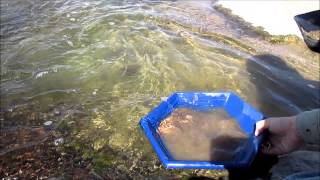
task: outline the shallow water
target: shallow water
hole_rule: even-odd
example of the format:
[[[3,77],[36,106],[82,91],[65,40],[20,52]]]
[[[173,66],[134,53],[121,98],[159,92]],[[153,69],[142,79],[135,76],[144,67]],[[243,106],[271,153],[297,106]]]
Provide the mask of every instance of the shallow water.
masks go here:
[[[56,149],[73,148],[80,157],[91,162],[90,168],[103,177],[121,177],[126,178],[186,176],[194,175],[194,172],[166,171],[160,166],[156,156],[138,126],[139,119],[159,103],[161,98],[169,95],[175,91],[190,91],[194,90],[209,91],[234,91],[267,116],[295,114],[303,110],[311,109],[319,106],[319,56],[311,52],[302,45],[288,44],[272,44],[266,41],[262,37],[216,11],[210,1],[202,1],[198,3],[191,1],[96,1],[72,0],[41,1],[36,0],[2,0],[1,5],[1,130],[1,138],[11,138],[8,132],[18,128],[41,128],[45,122],[51,121],[53,126],[46,131],[57,140]],[[2,140],[0,154],[9,157],[18,149],[22,150],[31,142],[22,140],[9,142]],[[220,176],[215,172],[209,172],[215,177]],[[18,148],[11,149],[12,144]],[[2,161],[2,166],[8,165]]]
[[[190,109],[180,109],[177,109],[169,116],[162,121],[159,126],[158,131],[162,140],[170,154],[175,160],[185,160],[208,161],[224,163],[232,161],[236,158],[236,154],[241,148],[245,146],[249,136],[240,128],[239,124],[222,109],[214,109],[208,112],[197,112]]]

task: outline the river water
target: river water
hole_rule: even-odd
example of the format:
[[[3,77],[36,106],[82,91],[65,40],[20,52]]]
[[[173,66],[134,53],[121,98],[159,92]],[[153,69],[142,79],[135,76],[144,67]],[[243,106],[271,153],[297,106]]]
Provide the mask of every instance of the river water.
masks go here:
[[[85,167],[91,176],[106,178],[118,178],[187,177],[195,175],[203,175],[215,177],[227,175],[222,171],[166,171],[160,164],[150,145],[138,126],[139,119],[145,115],[165,97],[176,91],[233,91],[243,98],[267,116],[278,116],[291,115],[319,106],[319,55],[308,50],[301,41],[277,43],[265,40],[263,36],[237,21],[222,14],[214,8],[214,1],[126,1],[110,0],[106,1],[64,0],[1,0],[1,131],[0,158],[13,158],[15,151],[23,152],[44,142],[36,138],[25,138],[21,141],[21,135],[14,135],[13,131],[24,129],[34,132],[35,128],[43,128],[45,124],[50,124],[50,129],[42,130],[45,137],[53,137],[53,150],[66,155],[65,149],[70,148],[77,152],[77,156],[90,164]],[[64,168],[49,172],[42,170],[28,177],[42,176],[63,176]],[[19,176],[19,170],[9,166],[7,162],[1,162],[5,176]],[[42,164],[46,165],[46,161],[41,159]],[[17,159],[17,166],[21,165]]]

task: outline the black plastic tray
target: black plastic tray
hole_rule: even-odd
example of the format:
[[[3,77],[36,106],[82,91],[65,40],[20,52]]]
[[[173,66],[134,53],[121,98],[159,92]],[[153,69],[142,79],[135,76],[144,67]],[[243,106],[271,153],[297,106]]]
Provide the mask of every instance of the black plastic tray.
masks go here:
[[[313,51],[320,53],[320,35],[315,39],[307,35],[311,32],[314,31],[319,31],[320,29],[320,10],[316,10],[316,11],[309,12],[304,14],[296,15],[294,18],[294,19],[298,25],[299,28],[301,32],[305,42],[309,48]]]

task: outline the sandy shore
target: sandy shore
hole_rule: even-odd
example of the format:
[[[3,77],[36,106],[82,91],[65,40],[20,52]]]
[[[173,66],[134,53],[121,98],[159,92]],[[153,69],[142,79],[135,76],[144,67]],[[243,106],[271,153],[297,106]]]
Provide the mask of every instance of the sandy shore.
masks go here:
[[[293,18],[296,15],[316,10],[318,10],[320,6],[320,2],[317,0],[270,0],[261,0],[257,1],[249,0],[219,0],[217,3],[228,9],[232,10],[232,13],[241,17],[248,22],[252,23],[253,26],[261,26],[268,32],[273,35],[286,35],[293,34],[302,37],[298,28]]]

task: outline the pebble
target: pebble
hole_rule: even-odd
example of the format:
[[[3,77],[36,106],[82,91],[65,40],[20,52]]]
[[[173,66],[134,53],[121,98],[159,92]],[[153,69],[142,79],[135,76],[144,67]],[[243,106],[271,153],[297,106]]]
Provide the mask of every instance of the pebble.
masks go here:
[[[43,124],[46,126],[48,126],[52,125],[53,122],[51,121],[47,121]]]
[[[112,22],[107,23],[112,26],[112,25],[116,25],[114,24],[116,23]]]
[[[35,78],[37,79],[43,76],[45,76],[43,75],[50,73],[47,71],[42,71],[44,72],[40,72],[36,74]]]
[[[64,139],[63,138],[59,138],[55,140],[54,139],[54,144],[57,146],[63,143],[64,141]]]
[[[315,89],[315,86],[311,84],[306,85],[310,88]]]
[[[169,98],[166,97],[161,97],[161,101],[165,101]]]
[[[58,110],[54,110],[54,115],[60,115],[60,111]]]
[[[96,95],[98,90],[99,89],[93,89],[95,90],[91,93],[94,95]]]
[[[69,46],[73,47],[74,45],[72,41],[68,40],[66,41]]]
[[[70,22],[71,21],[73,22],[77,20],[74,18],[70,18]]]
[[[92,111],[97,114],[99,113],[98,108],[93,108]]]

